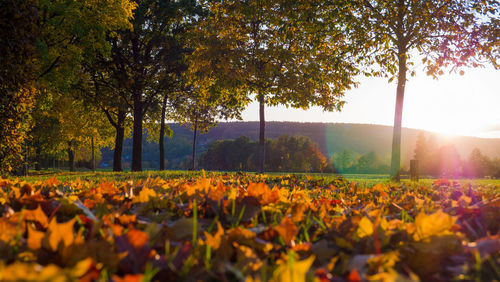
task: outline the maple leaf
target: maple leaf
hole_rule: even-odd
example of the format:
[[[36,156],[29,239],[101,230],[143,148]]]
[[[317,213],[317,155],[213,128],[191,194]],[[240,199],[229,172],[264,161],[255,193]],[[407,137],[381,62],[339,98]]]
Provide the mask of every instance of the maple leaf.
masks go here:
[[[67,222],[63,223],[57,223],[56,218],[53,218],[50,222],[45,236],[42,241],[42,246],[53,251],[57,251],[60,244],[66,247],[72,244],[75,238],[73,230],[74,223],[76,222],[76,219],[73,219]]]
[[[0,236],[0,241],[6,242],[7,243],[11,241],[12,240],[14,240],[19,232],[19,230],[17,222],[12,220],[9,218],[2,217],[1,219],[0,217],[0,231],[1,229]]]
[[[367,217],[363,217],[359,222],[358,228],[356,231],[358,238],[362,238],[373,235],[374,230],[374,228],[373,224]]]
[[[293,204],[291,210],[292,220],[295,222],[301,222],[305,217],[305,212],[308,208],[308,206],[304,204]]]
[[[291,242],[295,237],[298,233],[298,229],[291,219],[288,217],[284,217],[279,225],[275,227],[274,228],[278,234],[282,237],[284,241],[287,245],[291,243]]]
[[[423,211],[415,218],[414,227],[415,231],[413,235],[414,240],[418,241],[427,239],[432,236],[437,236],[451,233],[449,231],[454,224],[455,224],[456,218],[445,213],[441,210],[434,213],[429,215],[425,215]]]
[[[148,202],[150,198],[157,197],[157,196],[156,192],[152,189],[145,187],[143,187],[139,193],[140,194],[136,197],[134,197],[133,202],[136,203],[146,203]]]
[[[205,243],[209,246],[214,250],[217,250],[220,246],[222,238],[224,235],[224,230],[221,225],[220,222],[217,221],[217,230],[216,234],[212,235],[205,231],[204,234],[206,238]]]
[[[49,223],[47,217],[41,208],[39,204],[36,209],[32,210],[24,210],[23,218],[27,221],[31,221],[38,222],[43,228],[47,228]]]
[[[261,182],[262,183],[250,183],[248,187],[247,188],[247,192],[248,196],[254,197],[259,199],[262,205],[266,205],[270,203],[274,203],[278,201],[279,199],[279,195],[277,190],[271,190],[265,183]]]
[[[42,245],[42,240],[46,233],[38,231],[34,229],[30,226],[28,226],[28,234],[27,245],[29,249],[34,250],[38,250]]]
[[[306,275],[309,269],[315,260],[315,256],[313,255],[306,259],[297,261],[297,255],[293,252],[289,252],[286,259],[286,262],[281,262],[281,265],[273,272],[273,276],[270,281],[295,282],[306,282]]]

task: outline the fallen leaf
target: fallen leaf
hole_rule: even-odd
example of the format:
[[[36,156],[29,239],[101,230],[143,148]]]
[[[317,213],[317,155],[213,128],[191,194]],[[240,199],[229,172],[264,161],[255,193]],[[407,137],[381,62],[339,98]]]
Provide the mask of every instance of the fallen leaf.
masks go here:
[[[284,217],[280,224],[274,228],[278,234],[282,237],[284,241],[287,245],[291,243],[291,242],[295,237],[298,233],[298,229],[291,219],[287,217]]]

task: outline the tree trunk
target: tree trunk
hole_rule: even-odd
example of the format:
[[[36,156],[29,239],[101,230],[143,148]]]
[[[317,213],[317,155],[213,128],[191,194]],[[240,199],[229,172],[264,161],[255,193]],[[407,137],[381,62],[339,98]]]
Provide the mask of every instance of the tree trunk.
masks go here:
[[[394,181],[398,182],[400,181],[401,149],[401,138],[402,116],[403,109],[404,95],[406,80],[406,72],[407,68],[406,63],[406,52],[399,52],[399,59],[398,80],[394,122],[393,131],[392,153],[391,164],[391,169],[390,171],[391,177]]]
[[[132,162],[132,166],[131,171],[142,171],[142,136],[143,104],[140,97],[140,94],[135,93],[134,98],[134,105],[133,118],[134,116],[133,125],[133,139]]]
[[[36,171],[40,171],[41,169],[41,161],[42,163],[41,156],[41,147],[38,145],[36,145],[35,152],[36,156],[34,157],[36,158],[35,163],[35,169]]]
[[[69,167],[69,171],[73,172],[74,171],[75,171],[74,153],[72,146],[72,141],[68,142],[69,147],[68,148],[68,155]]]
[[[94,138],[92,135],[91,139],[91,143],[92,157],[92,162],[91,167],[92,165],[92,170],[94,173],[96,168],[95,161],[95,149]]]
[[[165,152],[164,145],[165,125],[166,105],[167,99],[167,95],[165,95],[163,99],[161,115],[160,129],[159,138],[160,164],[160,170],[164,170],[165,168]]]
[[[264,101],[264,97],[260,94],[258,98],[259,100],[259,111],[260,121],[259,142],[259,159],[258,172],[263,174],[264,170],[265,158],[265,128]]]
[[[197,137],[198,119],[198,114],[196,114],[195,120],[195,124],[193,136],[192,154],[192,159],[191,170],[194,170],[195,168],[196,150],[196,141]]]
[[[116,128],[115,144],[113,160],[113,171],[116,172],[123,171],[122,164],[122,156],[124,137],[124,123],[126,115],[126,112],[123,110],[119,110],[118,113],[118,120]]]

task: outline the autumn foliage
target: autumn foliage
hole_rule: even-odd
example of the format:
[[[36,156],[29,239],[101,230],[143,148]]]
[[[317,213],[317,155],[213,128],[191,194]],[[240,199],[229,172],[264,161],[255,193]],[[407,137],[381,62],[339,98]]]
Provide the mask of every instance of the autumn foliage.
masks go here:
[[[99,182],[78,180],[61,182],[54,178],[41,182],[30,183],[0,179],[0,280],[55,281],[142,281],[197,280],[300,281],[423,280],[476,279],[487,280],[498,279],[500,248],[498,219],[500,215],[500,191],[494,186],[474,187],[447,180],[436,181],[431,187],[412,185],[398,187],[380,184],[369,187],[339,179],[329,183],[307,177],[230,174],[221,176],[185,178],[134,180],[119,182],[103,180]]]

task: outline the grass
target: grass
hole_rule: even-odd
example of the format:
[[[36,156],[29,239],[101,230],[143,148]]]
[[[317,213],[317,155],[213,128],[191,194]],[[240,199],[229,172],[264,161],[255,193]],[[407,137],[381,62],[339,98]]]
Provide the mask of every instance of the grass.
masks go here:
[[[44,170],[42,171],[30,171],[30,175],[26,177],[8,177],[12,179],[18,178],[23,181],[32,182],[43,181],[50,178],[55,177],[60,181],[71,181],[77,179],[99,182],[103,179],[117,181],[123,181],[131,179],[146,179],[149,177],[154,178],[159,177],[165,179],[180,178],[178,177],[190,178],[202,175],[203,171],[168,170],[162,171],[154,170],[138,172],[113,172],[108,170],[86,171],[70,172],[62,170]],[[402,179],[401,184],[391,183],[387,174],[343,174],[342,176],[348,180],[357,182],[361,187],[369,187],[378,183],[400,185],[410,185],[415,183],[408,179]],[[293,176],[303,180],[307,177],[315,181],[320,181],[324,183],[331,183],[340,176],[338,174],[328,173],[293,173],[271,172],[266,174],[273,178],[279,178],[285,176]],[[489,185],[500,186],[500,179],[456,179],[461,184],[469,184],[473,186],[480,186]],[[418,184],[430,187],[436,178],[426,178],[419,180]],[[206,175],[211,175],[236,174],[237,172],[206,171]],[[257,173],[249,172],[249,176]]]

